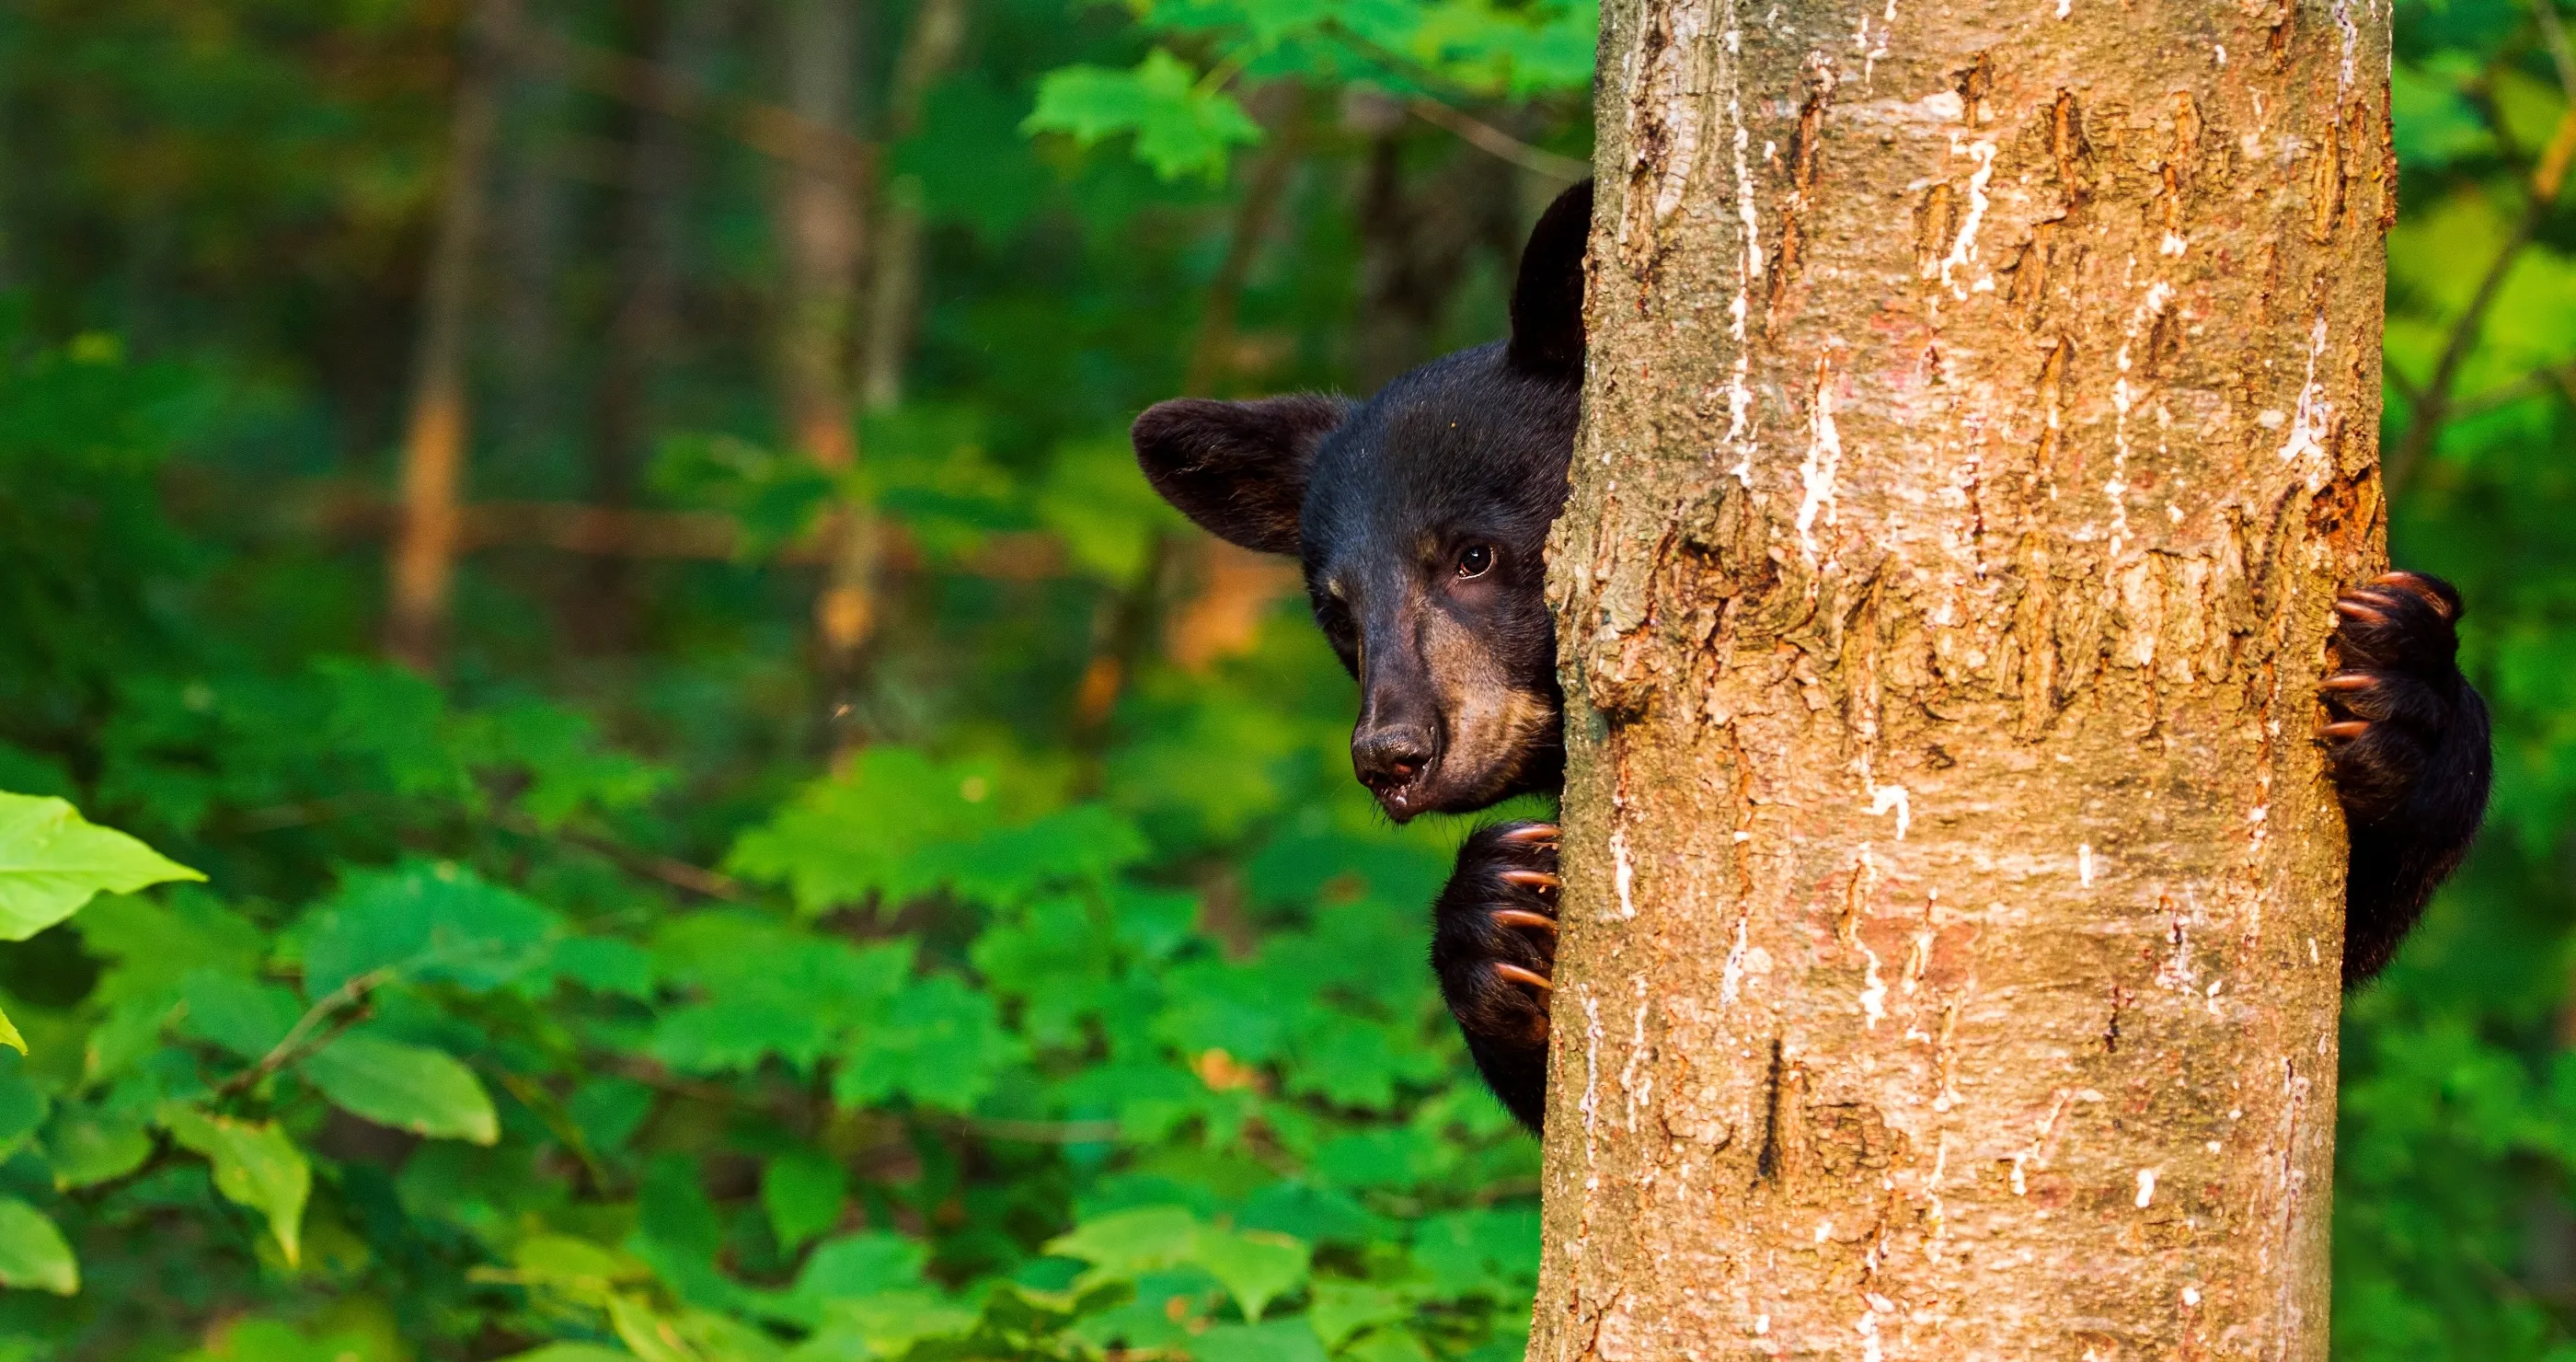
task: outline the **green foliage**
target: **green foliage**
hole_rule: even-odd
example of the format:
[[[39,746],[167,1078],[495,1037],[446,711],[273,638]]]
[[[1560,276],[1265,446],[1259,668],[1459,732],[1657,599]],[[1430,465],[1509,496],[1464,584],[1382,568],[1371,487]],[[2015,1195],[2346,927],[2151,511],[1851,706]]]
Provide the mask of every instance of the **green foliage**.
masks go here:
[[[1084,148],[1114,135],[1133,134],[1135,154],[1166,180],[1195,172],[1212,176],[1225,170],[1230,147],[1258,142],[1262,132],[1234,99],[1216,90],[1171,53],[1158,47],[1132,70],[1113,70],[1087,65],[1069,67],[1050,74],[1040,88],[1037,104],[1023,126],[1029,132],[1067,132]]]

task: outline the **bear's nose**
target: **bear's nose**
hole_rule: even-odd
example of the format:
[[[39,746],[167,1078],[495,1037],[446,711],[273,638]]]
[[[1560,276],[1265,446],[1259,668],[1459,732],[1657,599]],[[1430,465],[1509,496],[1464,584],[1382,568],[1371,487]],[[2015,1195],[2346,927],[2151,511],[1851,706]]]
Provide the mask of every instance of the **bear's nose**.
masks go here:
[[[1408,727],[1387,727],[1356,735],[1351,746],[1357,779],[1382,798],[1409,785],[1421,776],[1431,757],[1431,745],[1427,734]]]

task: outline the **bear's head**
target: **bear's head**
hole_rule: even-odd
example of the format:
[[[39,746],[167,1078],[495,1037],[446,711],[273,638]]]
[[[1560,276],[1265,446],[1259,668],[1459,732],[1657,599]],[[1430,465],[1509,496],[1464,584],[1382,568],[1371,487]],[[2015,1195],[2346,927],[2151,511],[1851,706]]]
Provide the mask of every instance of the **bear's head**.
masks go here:
[[[1556,789],[1562,778],[1561,698],[1554,670],[1554,624],[1544,600],[1543,543],[1564,501],[1585,357],[1581,310],[1593,186],[1588,181],[1562,194],[1536,224],[1517,271],[1510,340],[1454,353],[1400,376],[1364,403],[1314,393],[1240,402],[1185,399],[1160,403],[1139,416],[1131,432],[1142,471],[1161,495],[1210,533],[1251,550],[1299,556],[1317,621],[1362,688],[1352,745],[1355,772],[1397,822],[1426,811],[1467,812],[1523,791]]]

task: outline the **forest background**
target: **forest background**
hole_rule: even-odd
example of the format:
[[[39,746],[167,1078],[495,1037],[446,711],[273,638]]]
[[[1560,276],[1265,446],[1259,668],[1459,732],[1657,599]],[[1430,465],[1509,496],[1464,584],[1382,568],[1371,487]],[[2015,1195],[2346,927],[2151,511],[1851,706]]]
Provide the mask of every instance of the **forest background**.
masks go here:
[[[1534,1278],[1537,1151],[1475,1083],[1425,969],[1426,904],[1463,824],[1389,829],[1348,776],[1349,682],[1306,624],[1293,575],[1210,543],[1163,512],[1133,471],[1124,425],[1159,397],[1373,386],[1417,360],[1496,335],[1522,230],[1588,156],[1593,11],[1554,0],[23,0],[0,11],[0,792],[0,1000],[27,1048],[0,1057],[0,1359],[704,1359],[1185,1356],[1220,1362],[1518,1357]],[[2558,14],[2527,0],[2402,0],[2394,80],[2405,211],[2391,239],[2387,469],[2395,557],[2464,588],[2467,665],[2499,714],[2499,792],[2485,841],[2393,970],[2347,1010],[2336,1214],[2335,1351],[2346,1359],[2576,1359],[2576,225],[2559,194],[2576,144],[2576,63]]]

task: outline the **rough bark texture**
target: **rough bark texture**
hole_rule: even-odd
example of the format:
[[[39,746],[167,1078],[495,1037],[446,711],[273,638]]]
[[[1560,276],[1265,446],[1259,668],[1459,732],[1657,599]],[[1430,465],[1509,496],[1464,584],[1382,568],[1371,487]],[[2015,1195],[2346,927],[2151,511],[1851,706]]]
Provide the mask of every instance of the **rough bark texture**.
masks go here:
[[[1554,992],[1544,1270],[1531,1357],[2323,1358],[2344,833],[2312,739],[2334,589],[2375,569],[2383,552],[2376,461],[2384,230],[2394,213],[2385,8],[2369,0],[2172,5],[1624,0],[1605,14],[1586,424],[1551,562],[1569,711],[1565,939]]]

